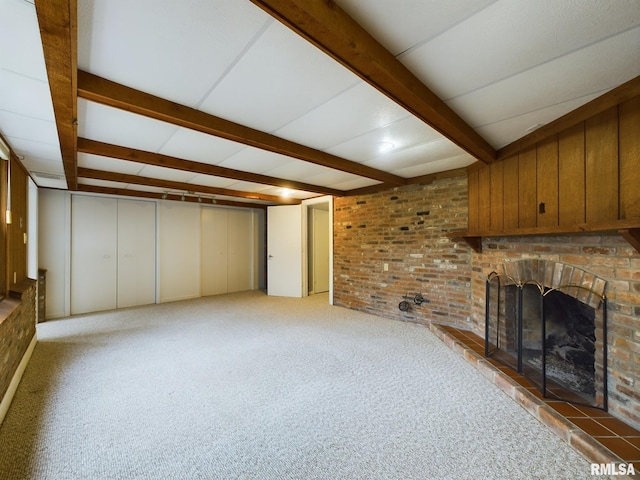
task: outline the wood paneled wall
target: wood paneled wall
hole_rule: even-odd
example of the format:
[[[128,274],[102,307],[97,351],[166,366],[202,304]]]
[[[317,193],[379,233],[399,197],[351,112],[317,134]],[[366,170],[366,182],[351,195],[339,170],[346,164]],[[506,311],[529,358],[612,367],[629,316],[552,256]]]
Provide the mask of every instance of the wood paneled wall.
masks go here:
[[[469,231],[485,233],[515,232],[547,227],[554,229],[561,227],[573,228],[583,224],[593,225],[608,224],[621,220],[640,219],[640,95],[595,115],[575,125],[519,151],[502,160],[469,173]]]
[[[19,283],[27,278],[27,246],[25,242],[25,235],[27,231],[28,213],[28,177],[26,171],[17,158],[14,156],[11,161],[11,200],[12,222],[7,228],[7,264],[7,286],[10,291],[12,285]]]

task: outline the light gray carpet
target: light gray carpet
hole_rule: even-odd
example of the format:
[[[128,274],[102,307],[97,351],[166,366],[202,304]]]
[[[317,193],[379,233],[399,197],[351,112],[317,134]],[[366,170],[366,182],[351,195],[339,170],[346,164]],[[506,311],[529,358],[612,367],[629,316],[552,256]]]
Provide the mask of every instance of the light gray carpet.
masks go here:
[[[50,321],[38,326],[39,342],[0,432],[0,479],[535,479],[590,478],[590,464],[433,336],[427,328],[328,305],[326,295],[298,299],[270,298],[256,291]]]

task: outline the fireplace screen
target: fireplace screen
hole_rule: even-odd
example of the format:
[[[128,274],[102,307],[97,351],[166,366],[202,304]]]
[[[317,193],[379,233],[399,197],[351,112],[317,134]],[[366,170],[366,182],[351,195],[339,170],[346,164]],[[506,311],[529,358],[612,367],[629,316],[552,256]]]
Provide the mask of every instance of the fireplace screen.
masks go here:
[[[492,272],[486,281],[486,309],[485,354],[516,370],[537,386],[546,398],[553,398],[607,410],[606,343],[606,297],[580,285],[568,285],[549,288],[535,281],[519,282],[510,277]]]

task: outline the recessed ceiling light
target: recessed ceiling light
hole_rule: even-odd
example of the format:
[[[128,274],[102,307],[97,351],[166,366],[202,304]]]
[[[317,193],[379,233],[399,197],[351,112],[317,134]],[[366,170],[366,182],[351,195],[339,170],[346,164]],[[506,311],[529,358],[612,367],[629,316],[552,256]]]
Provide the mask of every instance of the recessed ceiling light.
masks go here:
[[[377,147],[379,153],[384,153],[388,152],[394,148],[395,146],[392,142],[386,141],[381,141],[383,142],[378,142]]]
[[[284,187],[281,191],[281,196],[286,198],[290,196],[291,195],[291,191],[289,189],[285,188]]]

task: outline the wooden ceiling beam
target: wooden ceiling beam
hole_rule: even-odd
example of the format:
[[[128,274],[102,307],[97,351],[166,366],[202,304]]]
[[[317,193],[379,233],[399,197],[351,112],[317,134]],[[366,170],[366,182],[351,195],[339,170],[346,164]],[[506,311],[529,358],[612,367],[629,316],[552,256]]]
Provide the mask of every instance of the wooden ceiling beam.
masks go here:
[[[78,96],[99,103],[197,131],[315,164],[360,176],[397,185],[405,184],[405,178],[358,163],[263,132],[220,118],[202,111],[178,104],[122,85],[83,71],[78,71]]]
[[[199,202],[198,197],[192,196],[185,196],[183,200],[181,195],[175,194],[167,194],[166,198],[162,198],[164,194],[152,192],[115,188],[79,184],[77,190],[82,192],[130,197],[167,200],[172,201],[183,201],[193,203],[200,203],[205,205],[209,205],[213,204],[221,206],[228,206],[246,208],[261,209],[266,210],[266,205],[246,202],[227,201],[208,198],[201,198]]]
[[[407,68],[356,22],[332,0],[311,0],[303,2],[296,0],[252,0],[253,3],[309,41],[364,80],[479,160],[487,164],[495,160],[497,152],[478,133],[463,120],[442,100],[427,87]]]
[[[77,0],[36,0],[35,5],[39,26],[48,80],[52,99],[64,170],[68,189],[75,190],[77,186],[77,155],[76,150],[77,128],[77,99],[76,95],[77,75]]]
[[[289,198],[271,195],[227,189],[174,181],[140,176],[79,167],[78,170],[78,177],[99,180],[155,187],[170,190],[174,190],[213,195],[219,195],[257,200],[269,202],[276,204],[298,204],[302,202],[299,199]]]
[[[212,165],[177,158],[145,151],[114,145],[80,137],[77,141],[78,152],[96,155],[150,165],[176,169],[201,174],[233,179],[235,180],[270,185],[282,188],[305,191],[326,195],[343,196],[345,191],[294,181]]]

